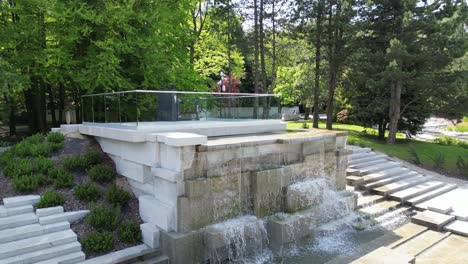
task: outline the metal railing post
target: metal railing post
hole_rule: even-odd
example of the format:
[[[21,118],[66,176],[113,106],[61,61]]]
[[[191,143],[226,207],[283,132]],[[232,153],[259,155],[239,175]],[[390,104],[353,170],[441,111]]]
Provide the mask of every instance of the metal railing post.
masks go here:
[[[104,123],[107,123],[107,110],[106,99],[106,95],[104,95]]]
[[[118,95],[118,110],[119,118],[119,122],[122,123],[121,109],[120,100],[120,92]]]
[[[92,102],[92,118],[94,124],[95,121],[94,106],[94,96],[91,96]]]

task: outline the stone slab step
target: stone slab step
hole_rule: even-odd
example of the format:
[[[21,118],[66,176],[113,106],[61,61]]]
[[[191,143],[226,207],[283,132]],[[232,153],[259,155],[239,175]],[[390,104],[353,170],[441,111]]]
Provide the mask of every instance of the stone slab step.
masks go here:
[[[427,210],[426,211],[420,212],[411,218],[411,222],[429,227],[430,228],[434,228],[440,231],[442,227],[447,224],[454,220],[455,220],[455,216],[447,215],[434,212]]]
[[[0,218],[17,215],[29,213],[31,213],[34,211],[32,205],[24,205],[26,206],[22,206],[10,208],[5,208],[4,206],[0,206]]]
[[[0,264],[28,264],[35,263],[41,261],[47,260],[65,255],[71,254],[72,253],[81,252],[81,244],[78,242],[73,242],[62,245],[40,250],[35,251],[28,253],[12,257],[0,260]]]
[[[6,208],[10,208],[28,205],[34,205],[40,201],[40,196],[38,195],[26,195],[24,196],[20,196],[5,198],[3,199],[3,203],[5,207]]]
[[[362,176],[377,172],[386,170],[388,169],[400,167],[400,164],[396,162],[387,161],[387,162],[381,164],[368,167],[360,169],[360,175]]]
[[[362,176],[363,180],[363,184],[367,184],[379,181],[385,179],[400,175],[406,175],[413,172],[405,168],[397,167],[398,168],[394,168],[382,171],[376,173],[372,173],[367,175]]]
[[[411,208],[409,207],[402,207],[388,212],[382,215],[375,218],[374,220],[379,223],[382,223],[401,216],[402,214],[406,214],[409,213]]]
[[[468,238],[453,234],[436,244],[435,246],[425,251],[417,257],[417,263],[420,264],[466,264],[468,257]]]
[[[421,254],[422,252],[436,244],[450,235],[450,233],[444,233],[428,230],[416,236],[395,248],[394,249],[400,252],[414,256]]]
[[[362,208],[370,205],[375,204],[384,200],[385,200],[385,197],[380,195],[375,195],[375,194],[373,195],[359,196],[358,199],[357,204],[357,208]]]
[[[412,177],[419,175],[419,173],[412,171],[406,170],[406,171],[399,173],[391,173],[394,174],[380,179],[376,181],[372,181],[362,185],[362,188],[368,190],[374,189],[394,182],[404,179]]]
[[[373,150],[370,148],[366,148],[368,147],[363,148],[359,147],[355,147],[351,149],[351,150],[353,154],[359,153],[363,153],[370,152]]]
[[[359,176],[348,176],[347,175],[346,180],[347,185],[353,186],[357,186],[361,185],[362,181],[363,183],[363,178]]]
[[[431,211],[437,212],[443,214],[448,214],[451,210],[452,212],[452,207],[449,202],[443,201],[439,201],[427,206],[427,209]]]
[[[463,236],[468,237],[468,222],[466,221],[456,220],[452,222],[443,227],[443,229]]]
[[[162,255],[160,256],[146,260],[141,261],[139,262],[134,263],[136,264],[170,264],[168,256]]]
[[[19,240],[41,235],[66,230],[70,228],[69,222],[61,222],[53,224],[45,225],[35,224],[18,227],[4,230],[0,231],[0,244]]]
[[[390,248],[394,248],[402,244],[416,236],[428,230],[428,228],[424,226],[416,224],[410,222],[394,230],[393,231],[392,233],[398,237],[400,237],[401,238],[396,241],[392,242],[388,247]]]
[[[85,255],[83,252],[77,252],[73,253],[54,258],[45,260],[40,262],[36,262],[35,264],[71,264],[78,263],[84,261],[85,261],[86,256]]]
[[[89,259],[79,263],[82,264],[108,264],[119,263],[131,260],[140,256],[142,256],[150,253],[156,251],[156,249],[152,249],[147,246],[143,244],[136,246],[117,251],[101,256]]]
[[[388,160],[384,158],[379,158],[381,159],[376,159],[369,161],[352,165],[347,166],[350,168],[352,168],[359,169],[377,165],[382,164],[388,161]]]
[[[375,154],[374,152],[374,155],[366,157],[359,158],[348,161],[348,165],[353,165],[362,163],[372,161],[377,159],[386,158],[389,156],[381,154]]]
[[[89,210],[82,210],[78,211],[68,212],[42,217],[39,218],[39,223],[43,225],[46,224],[50,224],[64,221],[73,222],[82,218],[86,216],[89,212]]]
[[[420,184],[427,181],[431,179],[431,177],[429,176],[418,175],[409,178],[403,179],[374,189],[373,190],[378,193],[382,195],[387,196],[391,194],[410,187]]]
[[[36,211],[36,215],[40,217],[43,217],[52,215],[59,214],[64,212],[64,208],[61,206],[54,206],[56,207],[52,207],[37,209]]]
[[[409,263],[414,263],[416,257],[394,250],[390,249],[386,247],[381,247],[352,262],[352,264],[370,264],[379,263],[383,264],[388,263],[402,264]]]
[[[406,201],[409,199],[422,194],[429,192],[433,190],[441,187],[445,185],[445,183],[437,181],[428,181],[423,183],[415,185],[406,189],[390,194],[390,197],[396,199],[400,201]]]
[[[468,210],[462,211],[456,210],[458,211],[454,211],[450,213],[452,215],[456,217],[456,219],[464,221],[468,221]]]
[[[446,184],[446,185],[431,191],[418,196],[412,198],[406,201],[407,202],[412,205],[418,204],[426,201],[443,194],[448,192],[457,188],[457,184]]]
[[[370,206],[358,209],[358,211],[364,214],[368,215],[372,217],[376,217],[384,214],[394,209],[400,205],[400,203],[396,201],[387,201],[387,200],[372,205]]]
[[[372,152],[362,152],[360,153],[353,153],[350,155],[349,156],[349,161],[351,161],[365,158],[372,157],[376,155],[376,153]]]
[[[2,244],[0,247],[0,259],[16,256],[28,253],[34,251],[48,248],[74,242],[77,241],[77,236],[72,230],[66,230],[53,233],[20,240],[12,242]]]
[[[33,213],[26,213],[28,214],[24,214],[0,218],[0,230],[4,230],[7,229],[25,225],[33,224],[38,222],[38,217]]]
[[[360,171],[356,169],[347,168],[346,171],[346,175],[349,176],[359,176]]]

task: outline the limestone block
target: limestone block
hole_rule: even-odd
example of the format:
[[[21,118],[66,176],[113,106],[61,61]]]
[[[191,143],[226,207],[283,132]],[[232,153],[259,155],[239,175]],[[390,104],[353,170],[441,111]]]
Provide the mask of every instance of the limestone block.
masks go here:
[[[319,153],[323,153],[325,151],[325,147],[324,142],[320,139],[323,137],[317,137],[316,139],[308,141],[303,143],[302,152],[303,150],[303,155],[307,156]]]
[[[34,205],[40,201],[40,196],[38,195],[26,195],[22,196],[18,196],[6,198],[3,199],[4,207],[6,208],[10,208],[28,205]]]
[[[108,254],[86,260],[87,261],[79,262],[82,264],[107,264],[122,263],[126,263],[130,260],[135,259],[141,256],[143,256],[154,251],[154,249],[148,247],[147,245],[143,244],[127,248],[117,251],[109,253]]]
[[[151,169],[152,175],[166,180],[171,182],[175,182],[179,179],[180,175],[180,172],[174,171],[168,169],[162,168],[158,168],[152,167]]]
[[[161,231],[161,245],[163,254],[169,257],[171,264],[188,264],[203,263],[204,259],[203,233],[197,231],[184,233],[170,232]]]
[[[186,195],[191,198],[200,197],[208,195],[211,193],[211,188],[210,190],[211,184],[211,179],[201,178],[200,179],[190,180],[189,180],[185,182],[186,190]]]
[[[176,132],[172,132],[168,133],[163,133],[157,134],[158,136],[158,141],[163,143],[167,145],[179,147],[184,146],[193,146],[197,145],[206,144],[207,142],[207,136],[190,133]]]
[[[281,174],[282,174],[280,169],[274,169],[270,170],[260,171],[252,174],[252,184],[253,198],[254,212],[257,217],[261,217],[272,214],[281,210],[282,204],[282,185]]]
[[[37,209],[36,211],[36,215],[39,217],[49,216],[50,215],[63,213],[64,211],[64,210],[62,206],[54,206],[56,207],[52,207]]]
[[[287,187],[286,198],[286,208],[289,213],[294,212],[308,208],[318,205],[323,202],[324,197],[324,190],[329,188],[326,182],[323,178],[318,179],[309,179],[304,181],[298,182]]]
[[[168,181],[164,179],[157,177],[153,178],[154,184],[154,196],[159,200],[163,202],[172,206],[177,206],[177,200],[178,194],[177,183]]]
[[[347,135],[336,135],[336,148],[339,149],[344,149],[346,145],[347,139]]]
[[[158,228],[156,226],[149,223],[145,223],[140,225],[140,227],[142,234],[142,239],[145,244],[149,247],[155,249],[160,247],[160,232]]]
[[[143,195],[155,196],[154,185],[154,179],[150,179],[147,183],[142,183],[138,181],[133,180],[129,178],[127,180],[132,190],[132,191],[136,197]]]
[[[42,226],[43,225],[67,221],[71,223],[80,219],[84,218],[90,211],[88,210],[80,210],[78,211],[66,212],[58,214],[53,214],[48,216],[40,217],[39,218],[39,222]]]
[[[4,208],[4,206],[0,206],[0,218],[4,217],[17,215],[29,213],[33,212],[33,206],[31,205],[24,205],[26,206],[22,206],[10,208]]]
[[[171,146],[161,143],[160,145],[159,143],[160,155],[160,166],[163,168],[178,172],[182,172],[182,148],[178,147]]]
[[[302,215],[296,214],[294,215],[284,214],[281,213],[270,217],[267,223],[267,227],[269,239],[270,244],[273,249],[281,249],[282,247],[291,243],[297,243],[314,235],[314,231],[316,226],[313,215],[303,214]]]
[[[84,124],[79,126],[79,131],[81,134],[90,135],[96,137],[112,139],[120,141],[131,142],[146,142],[146,133],[141,131],[122,129],[107,127],[97,126]]]
[[[113,155],[109,155],[114,161],[116,165],[116,169],[118,173],[130,179],[137,181],[141,183],[148,183],[152,176],[151,169],[150,167],[142,164],[127,160],[121,158]]]
[[[129,142],[118,140],[111,139],[107,138],[98,138],[98,142],[99,142],[103,151],[107,153],[135,163],[137,163],[149,166],[156,166],[159,162],[159,156],[158,143],[152,142]]]
[[[139,197],[139,208],[141,217],[144,221],[155,225],[163,230],[168,231],[176,231],[177,227],[176,206],[170,205],[156,199],[150,196],[143,195]]]

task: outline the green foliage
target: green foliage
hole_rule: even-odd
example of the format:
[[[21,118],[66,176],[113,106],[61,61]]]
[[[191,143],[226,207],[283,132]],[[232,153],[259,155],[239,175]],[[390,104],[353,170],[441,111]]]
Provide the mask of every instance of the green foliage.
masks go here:
[[[444,155],[442,152],[439,152],[430,158],[433,160],[435,167],[439,168],[443,168],[446,161],[445,153]]]
[[[26,138],[21,142],[24,142],[30,144],[38,144],[44,142],[45,138],[45,135],[40,133],[38,133]]]
[[[121,188],[120,188],[115,185],[113,185],[107,190],[106,195],[106,201],[115,206],[117,206],[121,207],[126,205],[130,199],[131,198],[130,193],[129,193]]]
[[[86,168],[89,168],[102,162],[102,156],[98,151],[92,150],[90,151],[89,151],[83,155],[84,163],[86,164]]]
[[[98,229],[115,230],[120,222],[121,218],[120,213],[120,209],[118,208],[110,209],[102,205],[92,208],[91,212],[87,215],[86,219],[87,223]]]
[[[41,179],[36,177],[32,175],[24,175],[20,176],[17,176],[13,178],[12,183],[13,189],[16,191],[24,193],[30,193],[35,191],[38,189],[39,185]]]
[[[112,233],[107,231],[102,231],[104,232],[93,232],[85,236],[81,241],[82,244],[84,248],[87,252],[98,253],[109,251],[114,247],[114,238]]]
[[[68,188],[73,186],[74,178],[71,174],[65,171],[61,170],[59,170],[58,173],[53,175],[54,176],[53,181],[53,185],[57,188]]]
[[[456,163],[457,169],[460,174],[467,174],[464,176],[468,176],[468,165],[463,158],[464,157],[458,156],[457,159]]]
[[[39,157],[34,160],[34,170],[35,172],[45,174],[54,166],[53,161],[43,157]]]
[[[88,167],[87,166],[85,159],[80,155],[76,155],[67,157],[62,161],[62,165],[66,170],[71,171],[77,171],[84,170]]]
[[[101,192],[100,190],[96,185],[92,184],[87,184],[85,185],[79,185],[75,188],[74,193],[77,198],[84,201],[91,202],[97,201],[101,196]]]
[[[65,203],[65,199],[64,196],[59,193],[52,191],[46,191],[42,196],[40,202],[35,206],[38,208],[52,207],[62,205]]]
[[[115,178],[116,174],[114,170],[110,167],[107,165],[95,165],[89,170],[88,171],[88,176],[93,180],[97,182],[103,183],[107,183],[113,181]]]
[[[302,123],[302,128],[304,129],[308,129],[309,127],[308,123],[305,121]]]
[[[5,167],[4,169],[4,173],[7,177],[14,178],[24,175],[29,175],[33,173],[34,172],[34,168],[32,163],[31,160],[27,159],[23,159],[11,158],[11,159]]]
[[[31,143],[31,141],[30,141],[24,140],[15,145],[15,152],[18,156],[23,157],[36,157],[41,156],[45,157],[49,155],[53,150],[53,148],[51,144],[46,143]],[[33,140],[32,142],[34,142],[37,140]]]
[[[64,135],[58,132],[52,132],[48,134],[47,139],[48,142],[56,143],[60,143],[64,142],[64,138],[65,139]]]
[[[442,145],[453,146],[451,145],[455,146],[457,145],[464,148],[468,148],[468,143],[462,140],[460,140],[456,138],[448,136],[443,136],[434,139],[433,142],[434,143]]]
[[[9,149],[0,154],[0,167],[4,168],[5,167],[9,164],[15,159],[14,151],[13,149]]]
[[[127,243],[131,243],[136,242],[141,240],[142,236],[140,228],[140,226],[138,223],[126,222],[128,223],[123,223],[119,225],[118,232],[117,234],[120,241]]]
[[[421,162],[418,154],[417,153],[416,149],[412,146],[410,145],[408,149],[409,158],[411,162],[417,165],[421,164]]]

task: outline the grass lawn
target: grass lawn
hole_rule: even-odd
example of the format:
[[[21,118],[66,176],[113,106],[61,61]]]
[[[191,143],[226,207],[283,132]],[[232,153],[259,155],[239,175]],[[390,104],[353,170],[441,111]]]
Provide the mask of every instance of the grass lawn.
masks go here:
[[[405,160],[410,161],[411,157],[408,151],[411,145],[415,149],[423,166],[426,167],[434,168],[435,166],[433,159],[440,152],[445,158],[445,162],[442,168],[435,168],[438,170],[442,169],[451,173],[452,174],[457,174],[457,166],[456,164],[458,157],[462,157],[467,165],[468,163],[468,149],[457,146],[446,146],[433,143],[414,140],[407,140],[402,132],[396,135],[398,139],[396,145],[388,145],[383,141],[377,139],[377,130],[370,128],[365,128],[359,125],[343,124],[333,124],[334,130],[348,131],[348,143],[361,146],[369,147],[373,149],[384,153],[390,156],[396,157]],[[287,125],[288,129],[295,129],[302,128],[303,122],[289,122]],[[319,128],[325,128],[325,122],[319,122]],[[311,128],[311,122],[307,123]],[[468,177],[466,171],[464,176]]]

